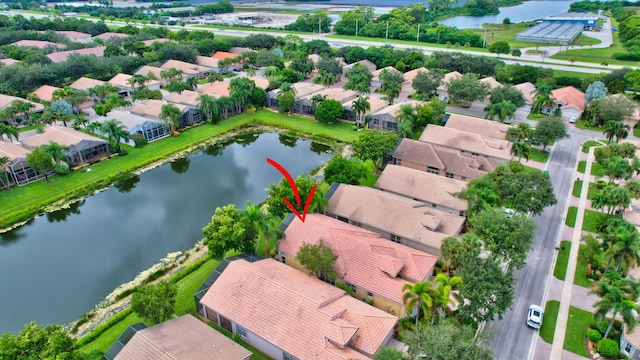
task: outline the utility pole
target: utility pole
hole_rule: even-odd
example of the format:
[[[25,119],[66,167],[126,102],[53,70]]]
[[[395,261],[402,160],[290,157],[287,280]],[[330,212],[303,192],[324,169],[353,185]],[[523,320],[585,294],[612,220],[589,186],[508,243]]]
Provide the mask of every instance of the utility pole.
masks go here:
[[[385,39],[388,39],[388,31],[389,27],[389,23],[387,20],[386,29],[386,34]]]
[[[417,36],[416,41],[419,42],[420,26],[421,25],[419,22],[417,32]]]
[[[356,20],[355,37],[356,36],[357,38],[358,32],[358,20]]]

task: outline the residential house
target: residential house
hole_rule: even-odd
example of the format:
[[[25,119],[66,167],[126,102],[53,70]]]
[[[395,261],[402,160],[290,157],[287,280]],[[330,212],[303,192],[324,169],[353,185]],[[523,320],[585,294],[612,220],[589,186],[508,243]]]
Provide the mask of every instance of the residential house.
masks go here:
[[[108,113],[106,119],[114,119],[120,121],[127,129],[131,135],[138,133],[142,135],[148,142],[151,142],[170,135],[167,126],[161,121],[148,118],[139,115],[133,114],[129,111],[125,110],[113,110]]]
[[[0,63],[4,65],[5,66],[9,66],[20,62],[21,61],[9,58],[4,58],[6,59],[0,59]]]
[[[401,317],[405,316],[405,307],[403,303],[403,286],[427,280],[433,272],[437,257],[382,238],[378,234],[321,214],[308,214],[303,222],[291,213],[285,221],[284,237],[279,241],[278,254],[280,261],[301,271],[308,272],[306,268],[300,264],[296,256],[301,247],[305,244],[317,245],[321,240],[325,246],[329,246],[338,257],[334,267],[338,274],[338,279],[322,279],[334,286],[337,281],[353,289],[352,296],[365,301],[388,313]]]
[[[44,110],[44,106],[41,104],[21,98],[13,96],[8,95],[0,94],[0,110],[3,110],[11,106],[14,102],[19,101],[29,103],[33,105],[33,108],[28,112],[31,114],[41,112]],[[14,126],[19,124],[26,120],[26,114],[20,114],[15,115],[15,117],[7,120],[10,124]]]
[[[92,38],[90,34],[74,31],[54,31],[56,34],[61,35],[68,39],[70,41],[79,43],[86,44],[90,43],[92,40]]]
[[[139,75],[144,76],[151,79],[160,81],[160,85],[165,85],[169,82],[162,78],[162,71],[166,70],[155,66],[144,65],[134,72],[134,75]],[[187,76],[183,74],[182,79],[183,80],[187,78]]]
[[[624,324],[622,324],[623,330],[620,335],[620,352],[628,357],[628,359],[636,360],[640,360],[640,327],[636,326],[632,331]]]
[[[366,59],[344,66],[344,71],[351,68],[357,64],[359,64],[367,68],[372,73],[376,71],[377,70],[377,66],[373,63],[370,61]]]
[[[163,69],[168,70],[174,68],[177,70],[181,70],[186,77],[192,77],[203,78],[208,76],[212,70],[208,67],[189,63],[177,60],[168,60],[159,67]]]
[[[102,46],[97,47],[73,50],[58,52],[51,53],[46,56],[54,63],[59,63],[67,61],[70,56],[75,55],[88,56],[93,55],[97,57],[103,57],[106,47]]]
[[[441,83],[437,88],[437,93],[441,100],[445,100],[448,99],[448,91],[447,93],[448,84],[452,79],[456,79],[462,76],[462,74],[456,71],[455,71],[450,72],[445,74]]]
[[[165,38],[156,38],[158,39],[145,40],[141,42],[146,46],[151,46],[156,43],[161,43],[169,41],[171,41]]]
[[[109,80],[108,83],[115,86],[119,88],[119,93],[124,96],[129,96],[144,86],[150,90],[160,90],[160,81],[156,80],[148,80],[141,84],[137,84],[137,83],[132,86],[130,82],[133,76],[128,74],[119,73]]]
[[[220,60],[210,57],[204,56],[197,56],[196,59],[196,63],[197,65],[207,67],[217,73],[221,73],[222,72],[219,66],[219,62]]]
[[[384,238],[439,257],[441,244],[445,238],[459,234],[465,221],[464,217],[435,209],[423,202],[414,200],[406,197],[368,187],[333,183],[327,193],[328,205],[325,211],[327,215],[377,233]]]
[[[410,198],[417,201],[423,202],[432,208],[460,216],[466,216],[468,206],[467,201],[461,199],[458,195],[464,191],[467,186],[466,182],[402,166],[392,164],[388,164],[376,182],[374,187],[380,190],[385,191]]]
[[[586,103],[585,94],[581,91],[572,86],[568,86],[563,88],[552,90],[551,97],[557,101],[557,107],[562,113],[563,118],[568,119],[574,118],[576,119],[580,118],[585,109]]]
[[[529,82],[525,82],[520,84],[514,85],[514,89],[515,88],[521,91],[524,97],[525,101],[525,105],[530,107],[533,103],[535,95],[536,89],[535,85],[533,83]]]
[[[403,76],[405,80],[402,84],[401,90],[403,93],[410,94],[414,93],[415,91],[413,88],[413,81],[420,72],[423,72],[428,73],[429,71],[426,67],[421,67],[416,69],[408,71],[403,74]]]
[[[68,166],[73,167],[88,163],[94,163],[111,154],[109,143],[102,139],[68,127],[55,125],[44,128],[44,133],[32,135],[21,140],[22,145],[27,149],[32,150],[38,146],[47,145],[52,141],[60,145],[69,147],[69,151],[64,151],[64,155],[68,157]]]
[[[458,150],[414,140],[403,138],[393,153],[391,162],[394,164],[457,180],[468,181],[481,177],[492,171],[500,164],[506,162],[502,160],[462,152]]]
[[[162,107],[165,105],[171,104],[180,110],[181,116],[180,116],[178,128],[183,128],[202,121],[202,116],[198,110],[181,104],[164,102],[166,101],[148,99],[150,100],[137,101],[128,109],[131,113],[155,120],[165,121],[161,119]]]
[[[45,175],[36,173],[29,165],[26,158],[30,151],[16,143],[13,143],[0,139],[0,157],[6,157],[9,161],[4,165],[4,169],[9,175],[9,181],[19,186],[27,184],[31,182],[36,181],[45,177]]]
[[[396,131],[398,122],[395,117],[401,112],[401,107],[405,105],[409,105],[415,107],[423,102],[413,101],[408,101],[406,102],[398,102],[394,104],[381,109],[374,113],[371,117],[368,122],[368,127],[372,129],[381,130],[392,131]]]
[[[241,55],[244,51],[245,52],[255,51],[251,49],[246,47],[231,47],[228,52],[237,56],[237,55]]]
[[[65,46],[61,44],[52,43],[54,42],[36,40],[21,40],[10,44],[19,47],[29,47],[41,49],[44,49],[48,47],[53,48],[61,48]]]
[[[269,80],[265,78],[261,77],[249,76],[245,77],[247,78],[254,81],[256,87],[262,88],[263,90],[267,90],[269,87]],[[232,79],[225,79],[225,81],[228,80],[230,81]]]
[[[199,104],[199,97],[201,93],[194,91],[189,90],[185,90],[180,93],[172,93],[170,92],[165,95],[164,100],[172,103],[179,104],[192,108],[197,109]]]
[[[314,64],[314,65],[318,65],[316,64],[323,58],[320,55],[316,54],[309,54],[308,57]]]
[[[229,97],[230,95],[229,86],[230,88],[230,82],[224,82],[216,81],[202,87],[197,90],[197,92],[207,94],[212,96],[217,99],[221,97]]]
[[[500,86],[502,86],[503,85],[499,82],[493,77],[487,77],[479,80],[480,82],[488,85],[490,89],[491,90],[492,90]]]
[[[213,358],[221,360],[249,360],[253,353],[191,315],[187,314],[150,327],[143,323],[130,325],[103,356],[102,360],[138,360],[142,358],[146,360],[184,359],[195,360],[208,360]]]
[[[240,55],[232,53],[222,51],[218,51],[212,55],[211,58],[218,60],[218,61],[228,59],[234,60]],[[223,71],[219,71],[217,72],[239,71],[242,67],[242,61],[238,61],[240,62],[233,62],[230,66],[220,69]]]
[[[343,290],[325,283],[318,279],[272,259],[266,259],[250,262],[244,259],[223,261],[218,267],[212,284],[200,301],[201,315],[239,337],[272,359],[321,359],[326,360],[371,359],[379,348],[386,345],[392,338],[398,318],[350,296]]]
[[[372,95],[368,96],[370,105],[370,110],[366,112],[366,116],[374,113],[388,106],[388,101],[383,99],[378,96],[372,94]],[[351,121],[355,121],[355,115],[352,110],[353,103],[357,100],[357,98],[349,101],[343,104],[344,112],[343,118]]]
[[[312,97],[317,95],[324,96],[328,99],[339,101],[342,104],[346,103],[347,101],[355,99],[358,95],[358,93],[352,90],[345,90],[341,88],[325,88],[325,89],[312,93],[297,98],[292,112],[298,113],[304,115],[309,115],[313,116],[314,112],[312,109]]]
[[[99,39],[105,41],[107,41],[113,39],[125,39],[130,37],[130,35],[124,33],[106,32],[101,34],[100,34],[93,37],[93,39]]]
[[[499,160],[508,161],[512,159],[510,151],[512,146],[511,142],[504,140],[482,136],[475,133],[460,130],[450,127],[428,124],[426,128],[423,132],[419,140],[425,142],[451,148],[456,150],[460,150],[464,153],[469,153],[475,156],[482,156]]]
[[[302,97],[325,89],[324,85],[303,82],[291,84],[295,93],[295,97],[296,101]],[[279,89],[275,89],[267,92],[267,106],[273,109],[278,110],[278,96],[281,90]]]
[[[481,136],[486,137],[503,140],[505,140],[507,132],[512,126],[498,122],[470,116],[457,114],[445,114],[445,118],[443,121],[446,127],[468,132],[474,133]]]
[[[82,77],[77,80],[68,86],[72,89],[77,90],[87,91],[92,88],[99,85],[103,85],[106,83],[103,81],[89,78],[85,77]]]
[[[384,71],[397,71],[396,69],[391,66],[387,66],[387,67],[373,71],[372,74],[373,76],[371,82],[371,87],[374,89],[380,88],[381,86],[380,74]]]
[[[43,85],[31,93],[32,94],[38,99],[44,101],[51,102],[53,98],[53,94],[56,90],[60,90],[60,88],[52,86],[47,85]]]

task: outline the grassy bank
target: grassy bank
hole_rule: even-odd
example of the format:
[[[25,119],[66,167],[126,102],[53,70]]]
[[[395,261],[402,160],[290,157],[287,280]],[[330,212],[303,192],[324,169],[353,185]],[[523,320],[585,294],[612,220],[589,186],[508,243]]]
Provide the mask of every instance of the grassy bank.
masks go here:
[[[296,134],[306,136],[314,140],[336,140],[344,142],[351,142],[359,136],[358,132],[353,131],[351,124],[342,122],[330,125],[317,122],[313,119],[284,115],[261,109],[254,114],[242,114],[222,121],[217,125],[205,124],[188,130],[177,137],[168,137],[149,144],[141,148],[123,147],[128,151],[128,155],[115,157],[91,166],[90,171],[78,171],[64,177],[53,176],[50,183],[40,181],[20,187],[15,187],[10,191],[0,193],[0,228],[5,228],[15,223],[29,219],[38,214],[42,213],[44,208],[57,202],[85,196],[108,185],[117,179],[119,174],[131,172],[153,163],[164,161],[170,156],[233,130],[254,124],[262,124],[290,130]]]

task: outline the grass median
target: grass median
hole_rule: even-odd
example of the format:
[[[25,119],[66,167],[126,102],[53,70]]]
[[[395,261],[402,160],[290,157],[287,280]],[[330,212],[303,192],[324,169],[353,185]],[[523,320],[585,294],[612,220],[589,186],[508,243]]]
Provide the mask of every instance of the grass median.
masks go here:
[[[560,302],[555,300],[547,302],[545,306],[543,323],[540,329],[539,335],[541,336],[544,341],[550,344],[553,343],[553,339],[555,331]]]
[[[554,269],[554,277],[560,280],[564,281],[566,274],[568,261],[570,253],[571,245],[571,241],[563,240],[560,245],[560,247],[556,261]]]

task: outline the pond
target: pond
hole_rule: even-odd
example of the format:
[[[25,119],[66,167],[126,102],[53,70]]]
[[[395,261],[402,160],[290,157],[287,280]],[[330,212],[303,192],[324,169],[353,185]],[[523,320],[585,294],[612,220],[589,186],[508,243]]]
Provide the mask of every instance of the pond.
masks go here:
[[[10,232],[0,235],[0,311],[0,332],[18,332],[28,322],[34,320],[43,325],[73,321],[92,308],[118,286],[131,280],[171,252],[189,249],[202,237],[201,229],[209,222],[216,207],[232,203],[243,209],[247,200],[257,204],[265,199],[268,185],[279,181],[283,176],[266,162],[266,157],[272,158],[288,170],[293,177],[310,171],[331,158],[330,150],[327,146],[277,133],[253,133],[236,138],[233,142],[211,146],[197,153],[148,171],[127,181],[74,204],[68,209],[57,211],[38,218]]]

